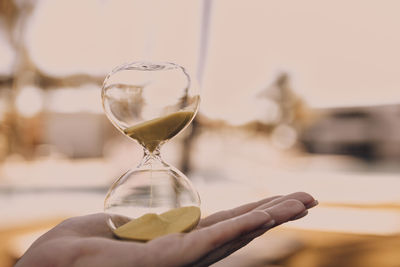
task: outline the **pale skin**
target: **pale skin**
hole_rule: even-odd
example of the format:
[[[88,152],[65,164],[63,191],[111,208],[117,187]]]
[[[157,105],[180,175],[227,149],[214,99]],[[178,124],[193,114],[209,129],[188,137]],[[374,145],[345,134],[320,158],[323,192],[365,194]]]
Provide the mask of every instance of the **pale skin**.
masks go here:
[[[80,267],[89,266],[107,267],[144,266],[207,266],[226,257],[247,244],[270,229],[288,221],[299,219],[307,214],[309,208],[316,206],[318,202],[308,193],[298,192],[289,195],[272,197],[248,204],[229,210],[218,212],[201,220],[196,229],[189,233],[180,233],[167,235],[145,243],[117,240],[113,235],[106,223],[107,215],[102,213],[71,218],[61,223],[36,240],[16,265],[16,267],[37,266],[61,267],[66,266]]]

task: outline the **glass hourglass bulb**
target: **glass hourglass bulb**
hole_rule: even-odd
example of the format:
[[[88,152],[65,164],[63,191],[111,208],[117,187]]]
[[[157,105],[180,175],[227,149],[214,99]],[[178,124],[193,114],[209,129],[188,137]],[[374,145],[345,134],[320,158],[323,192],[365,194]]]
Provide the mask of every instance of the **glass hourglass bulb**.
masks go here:
[[[108,223],[112,230],[117,229],[131,220],[149,214],[161,214],[161,216],[172,216],[170,214],[177,214],[182,217],[178,209],[188,207],[197,208],[199,213],[200,198],[192,183],[177,169],[163,161],[160,155],[160,147],[188,126],[197,112],[199,105],[200,97],[184,68],[173,63],[134,62],[122,65],[113,70],[105,79],[102,90],[103,107],[107,116],[114,126],[125,135],[138,142],[144,149],[144,156],[140,164],[135,168],[129,170],[113,183],[107,194],[104,205],[104,211],[110,215]],[[196,226],[189,223],[188,228]]]

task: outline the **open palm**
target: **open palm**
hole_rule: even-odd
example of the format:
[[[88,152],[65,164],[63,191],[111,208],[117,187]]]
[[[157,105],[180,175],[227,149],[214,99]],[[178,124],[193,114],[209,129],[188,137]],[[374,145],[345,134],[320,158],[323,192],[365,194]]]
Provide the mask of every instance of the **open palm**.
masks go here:
[[[219,212],[201,220],[196,229],[189,233],[172,234],[161,237],[145,243],[117,240],[113,235],[106,222],[109,215],[102,213],[71,218],[61,223],[36,240],[16,265],[17,267],[30,266],[100,266],[122,266],[207,266],[229,255],[247,244],[270,229],[285,222],[303,217],[307,214],[307,209],[318,204],[308,193],[299,192],[288,195],[268,198],[229,210]]]

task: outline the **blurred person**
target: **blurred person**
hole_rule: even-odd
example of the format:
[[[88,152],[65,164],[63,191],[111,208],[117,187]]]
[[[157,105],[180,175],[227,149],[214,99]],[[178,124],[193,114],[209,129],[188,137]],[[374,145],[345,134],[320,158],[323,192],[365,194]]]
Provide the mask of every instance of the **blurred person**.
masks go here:
[[[17,263],[15,267],[36,266],[136,266],[207,266],[220,260],[246,245],[255,238],[263,234],[270,229],[289,221],[298,219],[306,215],[309,208],[316,206],[318,202],[309,194],[302,192],[298,192],[284,196],[277,196],[246,204],[233,209],[218,212],[200,221],[196,229],[189,233],[169,234],[145,243],[117,240],[108,226],[106,222],[109,215],[102,213],[71,218],[61,223],[36,240]]]

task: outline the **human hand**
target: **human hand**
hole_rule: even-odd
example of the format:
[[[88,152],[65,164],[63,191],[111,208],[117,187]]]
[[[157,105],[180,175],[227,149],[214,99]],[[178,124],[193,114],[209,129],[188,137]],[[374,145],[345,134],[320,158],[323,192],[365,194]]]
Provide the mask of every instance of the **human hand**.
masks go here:
[[[35,266],[71,266],[75,267],[82,266],[113,266],[117,267],[122,266],[207,266],[224,258],[247,244],[270,229],[283,223],[300,218],[306,215],[309,209],[319,203],[307,193],[298,192],[288,195],[268,198],[232,209],[215,213],[200,221],[196,229],[189,233],[183,233],[171,234],[143,243],[128,241],[116,240],[106,222],[109,215],[102,213],[71,218],[64,221],[36,240],[16,265],[16,267]]]

